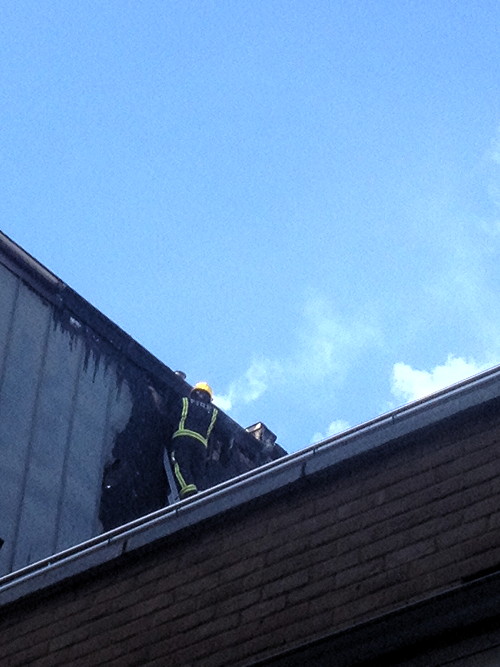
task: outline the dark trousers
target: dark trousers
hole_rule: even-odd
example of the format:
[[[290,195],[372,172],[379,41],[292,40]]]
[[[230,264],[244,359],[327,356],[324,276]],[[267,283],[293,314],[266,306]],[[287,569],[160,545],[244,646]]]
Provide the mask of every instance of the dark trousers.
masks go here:
[[[192,495],[205,488],[206,484],[207,454],[207,449],[202,443],[194,438],[186,436],[178,436],[172,440],[172,448],[175,478],[177,483],[181,499]]]

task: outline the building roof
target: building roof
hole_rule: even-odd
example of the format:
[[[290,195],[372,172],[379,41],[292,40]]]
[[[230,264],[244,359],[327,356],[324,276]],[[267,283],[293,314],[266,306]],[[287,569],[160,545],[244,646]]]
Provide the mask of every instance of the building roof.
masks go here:
[[[246,505],[264,502],[270,494],[277,494],[312,481],[318,475],[326,474],[338,468],[352,465],[358,459],[375,455],[391,447],[401,447],[428,431],[440,427],[444,428],[452,421],[456,425],[462,420],[468,421],[500,407],[500,367],[496,367],[426,398],[412,403],[356,427],[209,489],[190,499],[171,505],[6,576],[0,579],[0,605],[5,605],[106,564],[145,548],[152,548],[155,544],[184,531],[195,529],[201,523],[216,519],[228,512],[241,510]]]

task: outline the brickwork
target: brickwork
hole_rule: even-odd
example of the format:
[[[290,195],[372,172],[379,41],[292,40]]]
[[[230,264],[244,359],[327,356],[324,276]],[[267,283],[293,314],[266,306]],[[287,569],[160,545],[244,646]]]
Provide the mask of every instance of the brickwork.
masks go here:
[[[444,591],[500,563],[500,460],[499,453],[500,427],[496,416],[483,417],[479,422],[436,428],[433,432],[389,445],[382,450],[332,467],[327,474],[309,478],[292,488],[192,529],[155,547],[79,581],[74,581],[47,596],[25,600],[6,609],[0,622],[0,664],[9,666],[20,665],[87,667],[91,665],[200,665],[204,667],[250,664],[287,648],[311,641]]]

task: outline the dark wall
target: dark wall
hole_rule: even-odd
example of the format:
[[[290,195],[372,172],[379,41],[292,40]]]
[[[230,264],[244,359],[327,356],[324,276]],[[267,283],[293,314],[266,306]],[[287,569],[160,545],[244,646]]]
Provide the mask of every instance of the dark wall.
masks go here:
[[[103,315],[0,233],[0,540],[5,540],[0,552],[0,576],[72,546],[109,529],[159,509],[175,498],[175,489],[170,489],[164,461],[164,452],[173,428],[170,417],[172,406],[191,388],[184,380],[151,355]],[[233,454],[222,463],[216,445],[210,469],[210,484],[216,483],[269,460],[268,454],[258,442],[235,425],[240,435]]]
[[[16,569],[96,535],[108,525],[113,510],[100,508],[104,468],[119,457],[121,468],[121,503],[127,506],[125,519],[165,505],[168,489],[161,456],[164,435],[161,411],[175,394],[175,389],[166,385],[132,362],[125,353],[100,336],[92,324],[92,312],[74,313],[52,302],[0,263],[0,475],[1,537],[5,542],[0,554],[0,573]],[[152,399],[155,384],[162,397],[162,405],[156,405]],[[115,511],[112,524],[121,514]]]

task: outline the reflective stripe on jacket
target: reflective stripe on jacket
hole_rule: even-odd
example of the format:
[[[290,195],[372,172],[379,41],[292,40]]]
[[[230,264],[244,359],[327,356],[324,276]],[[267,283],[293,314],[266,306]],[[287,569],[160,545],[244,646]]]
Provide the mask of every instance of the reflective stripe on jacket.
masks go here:
[[[182,408],[181,415],[177,430],[172,434],[172,439],[181,436],[186,436],[194,438],[198,440],[206,447],[208,447],[208,442],[215,425],[219,411],[210,403],[207,404],[184,397],[182,400]]]

